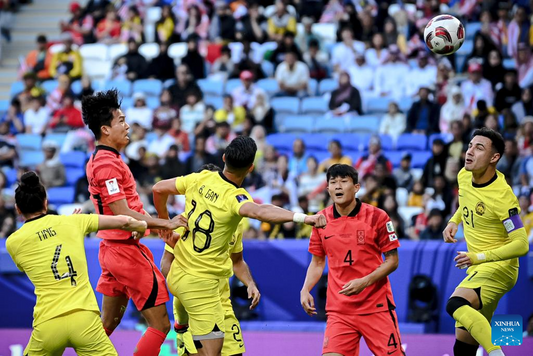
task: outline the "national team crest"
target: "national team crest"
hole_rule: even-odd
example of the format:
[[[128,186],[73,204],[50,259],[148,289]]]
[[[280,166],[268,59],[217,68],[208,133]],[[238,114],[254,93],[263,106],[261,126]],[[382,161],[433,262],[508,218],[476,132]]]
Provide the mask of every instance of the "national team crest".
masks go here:
[[[477,215],[482,216],[484,215],[485,211],[486,208],[484,203],[481,201],[477,203],[475,210]]]
[[[364,245],[365,243],[365,231],[363,230],[357,230],[357,244],[360,245]]]

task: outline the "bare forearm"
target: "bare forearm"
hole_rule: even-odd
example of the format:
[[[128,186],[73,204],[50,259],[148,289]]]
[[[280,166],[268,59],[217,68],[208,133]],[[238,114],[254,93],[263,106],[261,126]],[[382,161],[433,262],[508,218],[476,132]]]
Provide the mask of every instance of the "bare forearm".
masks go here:
[[[371,273],[365,277],[367,280],[369,286],[377,282],[386,277],[397,269],[398,265],[398,260],[397,249],[385,252],[385,261],[377,268]]]
[[[159,194],[154,191],[153,196],[153,198],[154,206],[158,214],[158,217],[162,219],[168,219],[169,215],[168,213],[167,204],[168,196],[166,195]]]
[[[129,208],[125,208],[118,212],[113,211],[114,214],[120,215],[124,215],[132,217],[137,220],[146,221],[148,228],[161,229],[170,229],[169,224],[170,224],[169,220],[160,219],[151,217],[147,215],[137,212]]]
[[[155,207],[159,217],[163,219],[168,219],[168,211],[167,206],[168,196],[171,194],[179,194],[175,186],[176,179],[169,179],[158,182],[152,187],[154,206]]]
[[[275,223],[282,223],[289,222],[293,221],[294,213],[285,209],[273,205],[267,204],[261,204],[253,213],[247,216],[247,217],[259,220],[264,222]]]
[[[248,265],[247,264],[244,260],[242,260],[237,263],[233,263],[233,270],[236,277],[244,284],[248,287],[249,286],[255,283]]]
[[[323,263],[318,263],[314,261],[312,261],[308,268],[306,275],[306,276],[302,290],[309,292],[313,289],[320,279],[323,273],[325,266],[325,262]]]

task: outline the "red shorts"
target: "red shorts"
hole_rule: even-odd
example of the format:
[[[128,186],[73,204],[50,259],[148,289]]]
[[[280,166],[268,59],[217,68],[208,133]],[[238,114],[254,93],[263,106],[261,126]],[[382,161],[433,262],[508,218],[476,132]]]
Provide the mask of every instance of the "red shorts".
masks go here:
[[[151,251],[144,245],[136,243],[132,244],[120,242],[114,242],[110,243],[104,240],[100,243],[99,260],[102,272],[97,285],[96,290],[104,295],[113,297],[125,295],[132,300],[139,311],[166,303],[169,299],[168,289],[163,275],[154,263]]]
[[[352,315],[332,313],[328,313],[327,325],[324,337],[323,354],[328,353],[338,353],[345,356],[359,356],[359,344],[361,336],[363,336],[368,347],[376,355],[383,355],[404,356],[405,354],[401,346],[400,335],[397,323],[397,317],[394,310],[362,315]]]

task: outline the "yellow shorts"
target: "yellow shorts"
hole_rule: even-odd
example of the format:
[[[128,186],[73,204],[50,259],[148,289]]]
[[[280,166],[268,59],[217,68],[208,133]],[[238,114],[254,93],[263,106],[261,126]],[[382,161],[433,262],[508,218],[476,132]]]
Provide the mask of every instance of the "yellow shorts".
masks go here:
[[[223,283],[224,279],[209,279],[201,278],[185,273],[176,262],[172,264],[167,280],[169,289],[173,295],[177,297],[187,313],[189,320],[189,328],[195,340],[222,338],[224,337],[224,310],[222,306],[219,291],[220,287],[220,283]],[[212,333],[218,329],[220,332]]]
[[[467,277],[459,284],[457,288],[462,288],[475,289],[480,288],[481,306],[480,313],[490,322],[501,297],[511,290],[514,286],[518,277],[518,267],[512,267],[493,262],[474,266],[469,268],[467,272]],[[456,327],[463,327],[460,323],[456,322]]]
[[[225,334],[223,347],[221,355],[224,356],[230,356],[240,354],[244,354],[245,350],[242,334],[239,322],[234,313],[230,298],[230,291],[229,280],[227,279],[220,284],[220,291],[221,301],[225,314]]]
[[[91,355],[114,356],[118,355],[113,345],[104,330],[99,314],[94,311],[90,311],[80,310],[51,319],[41,323],[35,326],[28,344],[24,352],[25,356],[41,355],[48,356],[62,355],[66,347],[73,347],[78,355]]]

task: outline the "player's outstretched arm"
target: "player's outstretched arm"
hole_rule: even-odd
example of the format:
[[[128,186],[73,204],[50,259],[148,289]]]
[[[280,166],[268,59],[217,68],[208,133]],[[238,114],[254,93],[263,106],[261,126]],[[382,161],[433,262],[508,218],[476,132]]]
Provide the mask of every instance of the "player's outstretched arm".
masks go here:
[[[147,223],[141,220],[137,220],[130,216],[120,215],[114,216],[102,215],[98,215],[98,230],[120,229],[121,230],[136,232],[139,236],[143,236],[147,227]]]
[[[258,204],[251,202],[249,202],[242,205],[239,210],[239,216],[256,219],[264,222],[275,223],[284,223],[293,221],[299,223],[303,223],[318,228],[322,228],[326,226],[326,220],[325,216],[320,214],[312,215],[307,215],[300,213],[295,213],[273,205],[267,204]]]
[[[314,299],[310,293],[310,292],[319,281],[324,271],[326,258],[323,256],[312,255],[312,259],[308,267],[304,284],[301,290],[300,294],[300,298],[301,304],[304,310],[308,315],[312,316],[317,314],[316,309],[314,303]]]
[[[399,264],[399,259],[397,249],[393,249],[384,253],[385,259],[382,264],[371,273],[363,278],[355,279],[345,284],[339,294],[343,294],[348,296],[361,293],[365,288],[388,276],[390,274],[396,270]]]
[[[176,187],[176,179],[174,178],[160,181],[154,185],[152,189],[153,195],[154,206],[157,212],[159,217],[163,219],[168,218],[167,200],[170,195],[176,195],[180,194]]]
[[[247,286],[248,298],[253,300],[250,306],[250,310],[254,309],[260,301],[261,295],[254,280],[252,276],[251,271],[248,266],[243,257],[243,251],[231,254],[231,258],[233,263],[233,270],[235,275],[243,284]]]
[[[187,227],[187,219],[180,215],[177,216],[171,220],[155,218],[153,218],[148,215],[142,214],[133,210],[128,207],[126,199],[123,199],[110,203],[109,206],[112,211],[114,215],[124,215],[129,216],[137,220],[141,220],[147,223],[148,228],[161,229],[173,230],[179,227]]]

